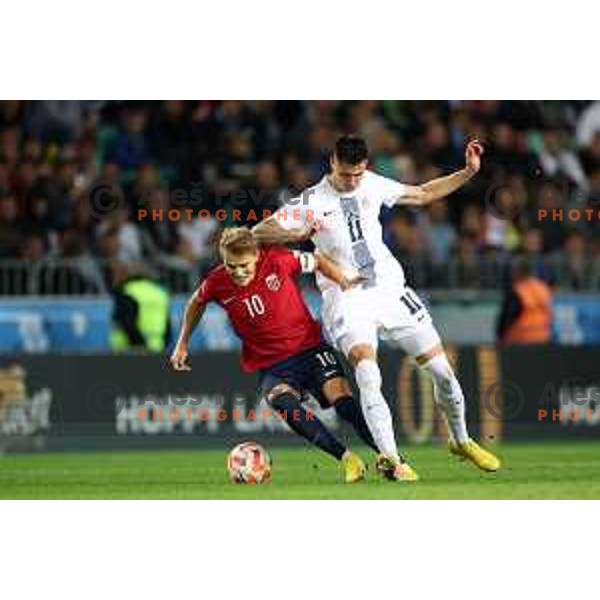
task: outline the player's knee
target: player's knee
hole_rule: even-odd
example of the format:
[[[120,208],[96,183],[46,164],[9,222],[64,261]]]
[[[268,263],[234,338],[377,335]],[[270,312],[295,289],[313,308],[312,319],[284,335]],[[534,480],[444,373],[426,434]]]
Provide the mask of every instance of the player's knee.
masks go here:
[[[287,383],[281,383],[270,389],[266,395],[267,402],[276,408],[290,400],[298,402],[301,400],[301,396],[299,392]]]
[[[351,365],[356,368],[361,361],[366,360],[376,361],[376,352],[374,348],[368,344],[357,344],[350,349],[348,353],[348,359]]]
[[[377,389],[381,388],[382,382],[382,376],[378,365],[375,360],[367,359],[363,359],[356,365],[355,374],[357,383],[360,389]]]
[[[445,352],[442,343],[437,343],[431,348],[423,354],[416,357],[416,361],[419,366],[423,366],[430,361],[436,357],[441,355],[445,357]],[[430,334],[433,338],[433,336],[438,337],[437,331],[430,325]]]
[[[326,381],[323,386],[321,398],[318,398],[320,404],[323,408],[330,406],[352,394],[352,390],[348,381],[345,377],[336,377],[336,378]]]
[[[445,387],[450,387],[456,378],[454,371],[445,354],[439,354],[423,365],[422,368],[429,372],[436,384]]]
[[[279,418],[287,422],[291,420],[298,420],[300,417],[299,407],[300,408],[301,395],[294,389],[289,386],[276,386],[280,388],[272,395],[270,400],[270,404],[276,412]]]

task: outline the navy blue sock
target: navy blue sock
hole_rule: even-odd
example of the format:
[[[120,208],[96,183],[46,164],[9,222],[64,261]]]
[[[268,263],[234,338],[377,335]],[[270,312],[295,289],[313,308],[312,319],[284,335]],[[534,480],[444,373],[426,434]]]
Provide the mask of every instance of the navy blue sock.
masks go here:
[[[337,413],[342,419],[351,424],[353,428],[362,440],[378,454],[379,450],[376,445],[357,401],[351,396],[344,396],[336,401],[333,405]]]
[[[296,397],[290,393],[282,393],[275,397],[270,403],[285,420],[289,427],[295,432],[325,452],[340,460],[347,449],[342,445],[316,416],[312,411],[306,411]]]

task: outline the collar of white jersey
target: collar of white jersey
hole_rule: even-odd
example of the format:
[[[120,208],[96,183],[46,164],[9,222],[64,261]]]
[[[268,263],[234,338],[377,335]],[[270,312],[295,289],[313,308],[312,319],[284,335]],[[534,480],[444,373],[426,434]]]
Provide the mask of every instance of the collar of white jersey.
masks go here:
[[[355,195],[359,192],[361,188],[364,184],[364,178],[369,176],[370,171],[367,169],[358,187],[354,191],[350,192],[343,192],[336,189],[331,182],[329,178],[329,173],[324,176],[322,181],[325,181],[325,184],[331,192],[340,198],[345,197],[351,197]]]

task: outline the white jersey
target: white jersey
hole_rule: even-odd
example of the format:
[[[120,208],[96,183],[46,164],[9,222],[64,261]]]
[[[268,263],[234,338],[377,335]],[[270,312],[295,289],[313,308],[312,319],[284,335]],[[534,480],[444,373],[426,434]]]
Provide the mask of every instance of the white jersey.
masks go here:
[[[291,200],[272,217],[285,229],[302,228],[313,220],[318,222],[320,230],[311,238],[318,249],[338,263],[347,276],[361,275],[365,278],[364,289],[391,285],[398,288],[404,287],[405,279],[403,269],[384,243],[379,215],[382,204],[392,207],[404,191],[404,184],[366,170],[358,188],[348,193],[336,191],[326,176],[315,186],[304,191],[300,197]],[[317,272],[317,284],[323,294],[337,284]]]

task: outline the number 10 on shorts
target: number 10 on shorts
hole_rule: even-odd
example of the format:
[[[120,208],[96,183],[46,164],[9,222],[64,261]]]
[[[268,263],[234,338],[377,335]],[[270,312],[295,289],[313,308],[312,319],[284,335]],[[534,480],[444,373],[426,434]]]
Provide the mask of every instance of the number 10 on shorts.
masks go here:
[[[335,366],[336,364],[336,360],[333,354],[327,351],[319,352],[316,356],[320,363],[322,367]]]

